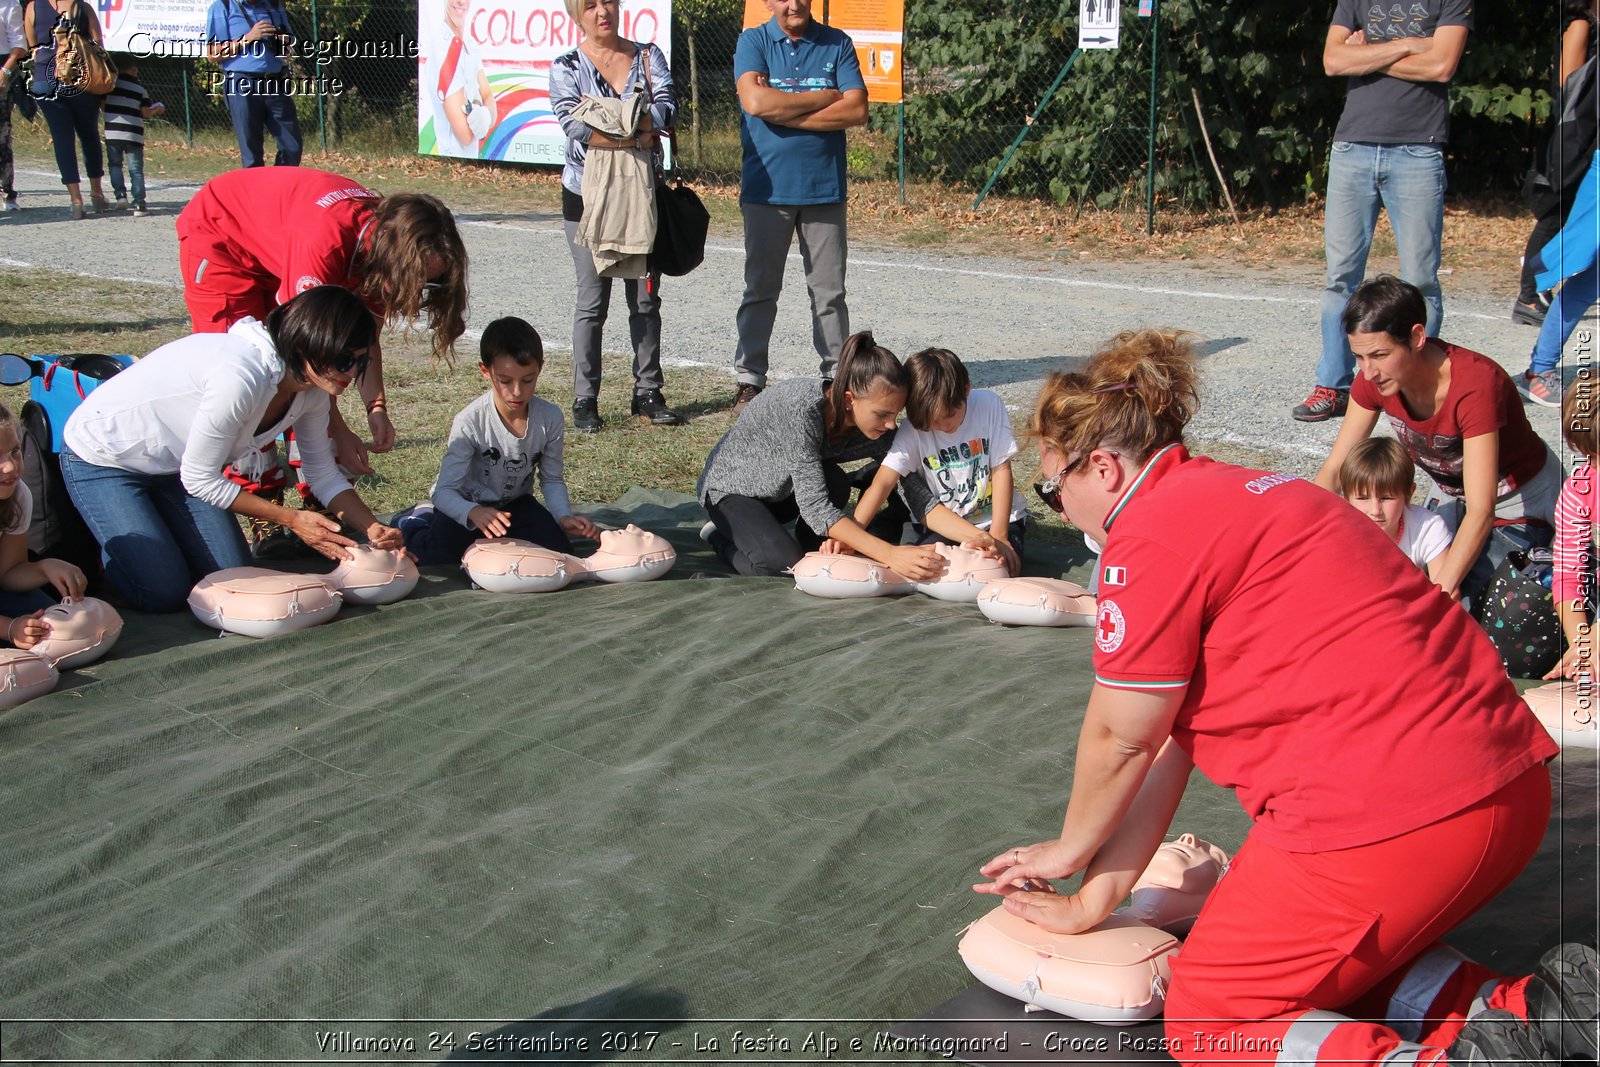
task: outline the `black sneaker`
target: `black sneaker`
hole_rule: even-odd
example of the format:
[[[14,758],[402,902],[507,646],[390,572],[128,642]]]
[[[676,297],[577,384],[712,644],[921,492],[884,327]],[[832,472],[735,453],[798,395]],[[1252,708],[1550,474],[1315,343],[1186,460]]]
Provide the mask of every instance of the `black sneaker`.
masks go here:
[[[1530,1063],[1550,1062],[1551,1058],[1539,1030],[1509,1012],[1498,1009],[1489,1009],[1469,1019],[1446,1052],[1447,1063],[1452,1067],[1518,1067]]]
[[[636,416],[641,416],[654,425],[680,425],[686,421],[682,415],[667,406],[660,389],[633,393],[631,413]]]
[[[573,425],[576,430],[587,433],[596,433],[604,426],[604,421],[599,414],[598,410],[597,399],[593,397],[581,397],[574,400],[573,408]]]
[[[263,518],[250,518],[249,523],[249,532],[248,536],[252,557],[261,561],[288,561],[299,557],[304,544],[287,527]]]
[[[1292,417],[1298,421],[1310,423],[1325,421],[1329,419],[1344,416],[1348,408],[1349,390],[1319,386],[1315,387],[1305,401],[1293,409]]]
[[[1532,302],[1524,302],[1519,299],[1514,303],[1510,318],[1515,323],[1541,328],[1550,304],[1550,299],[1546,294],[1538,293]]]
[[[751,383],[739,383],[731,410],[736,417],[746,408],[751,401],[763,391],[763,386],[756,385]]]
[[[1537,1022],[1544,1040],[1555,1059],[1595,1061],[1600,1048],[1600,1026],[1596,1023],[1600,1012],[1600,957],[1592,946],[1580,943],[1566,943],[1546,951],[1527,990],[1529,1013]]]

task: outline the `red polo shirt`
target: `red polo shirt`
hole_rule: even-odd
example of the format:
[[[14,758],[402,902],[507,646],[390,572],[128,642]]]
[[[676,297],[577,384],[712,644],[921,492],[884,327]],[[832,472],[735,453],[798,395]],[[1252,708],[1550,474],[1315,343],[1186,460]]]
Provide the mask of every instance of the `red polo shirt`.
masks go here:
[[[1485,798],[1558,750],[1518,697],[1495,651],[1475,622],[1400,554],[1379,528],[1340,498],[1294,476],[1246,469],[1190,456],[1182,445],[1170,445],[1152,457],[1106,518],[1095,657],[1097,683],[1118,689],[1188,688],[1172,734],[1208,778],[1235,791],[1262,842],[1289,851],[1322,851],[1374,843],[1425,825]]]
[[[372,206],[380,196],[347,177],[307,167],[260,167],[227,172],[207,181],[178,217],[176,227],[180,240],[193,254],[232,269],[209,272],[209,279],[231,292],[248,288],[270,292],[272,304],[282,304],[301,292],[324,283],[355,289],[362,277],[355,264],[356,251],[372,218]]]

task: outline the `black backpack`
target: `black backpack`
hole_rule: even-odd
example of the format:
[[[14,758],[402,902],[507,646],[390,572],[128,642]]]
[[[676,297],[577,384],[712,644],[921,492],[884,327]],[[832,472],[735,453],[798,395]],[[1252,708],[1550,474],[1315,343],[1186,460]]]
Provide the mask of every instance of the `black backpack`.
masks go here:
[[[1600,129],[1600,97],[1597,93],[1597,83],[1600,79],[1596,56],[1592,56],[1571,74],[1554,99],[1549,125],[1547,146],[1540,162],[1529,174],[1524,186],[1525,200],[1536,213],[1541,214],[1557,202],[1569,204],[1591,163]]]

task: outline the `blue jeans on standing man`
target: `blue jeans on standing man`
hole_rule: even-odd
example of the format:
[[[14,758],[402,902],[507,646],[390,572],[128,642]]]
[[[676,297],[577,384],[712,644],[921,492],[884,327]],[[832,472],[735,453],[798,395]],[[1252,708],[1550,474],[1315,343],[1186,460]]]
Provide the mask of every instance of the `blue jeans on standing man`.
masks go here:
[[[86,462],[64,447],[60,455],[61,470],[69,495],[101,548],[107,577],[136,609],[149,612],[181,611],[194,584],[206,575],[221,569],[250,565],[252,556],[234,513],[200,501],[186,492],[178,474],[143,474]]]
[[[284,80],[289,77],[287,72],[270,75],[229,72],[224,77],[223,91],[240,151],[242,169],[263,166],[263,129],[271,133],[277,145],[274,166],[299,166],[302,154],[302,138],[295,110],[295,98],[283,92]]]
[[[1430,144],[1374,144],[1334,141],[1330,157],[1325,216],[1326,283],[1320,304],[1322,351],[1316,374],[1316,385],[1348,390],[1354,378],[1354,360],[1340,319],[1348,299],[1363,280],[1380,206],[1388,215],[1398,249],[1401,278],[1420,289],[1426,305],[1426,327],[1429,337],[1438,337],[1443,317],[1439,279],[1443,217],[1443,197],[1446,185],[1443,147]]]
[[[131,189],[131,201],[133,208],[145,207],[146,197],[143,144],[107,139],[106,144],[106,160],[114,196],[119,200],[126,198],[130,190],[125,186],[123,168],[125,161],[127,170],[127,182]]]

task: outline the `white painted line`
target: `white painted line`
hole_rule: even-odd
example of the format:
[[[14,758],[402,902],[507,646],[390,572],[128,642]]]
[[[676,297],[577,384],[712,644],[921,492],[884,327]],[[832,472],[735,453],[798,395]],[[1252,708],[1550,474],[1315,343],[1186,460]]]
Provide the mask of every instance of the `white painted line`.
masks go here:
[[[1277,296],[1254,293],[1229,293],[1206,290],[1196,290],[1049,276],[891,261],[882,261],[850,257],[849,266],[971,277],[1007,281],[1050,284],[1064,287],[1246,303],[1261,303],[1313,307],[1320,303],[1320,296],[1295,297]],[[565,237],[564,230],[507,221],[458,219],[458,225],[500,229],[511,229],[547,236]],[[724,246],[707,243],[705,252],[742,257],[746,254],[743,246]],[[1454,316],[1497,322],[1505,316],[1463,311],[1456,311]],[[798,251],[790,251],[787,260],[799,262],[801,258]]]
[[[30,263],[0,256],[0,267],[11,267],[20,269],[39,270],[78,277],[146,285],[154,285],[171,289],[182,289],[181,284],[147,277],[135,277],[94,273],[85,271],[71,270],[50,265]]]

